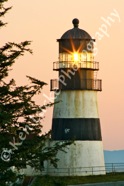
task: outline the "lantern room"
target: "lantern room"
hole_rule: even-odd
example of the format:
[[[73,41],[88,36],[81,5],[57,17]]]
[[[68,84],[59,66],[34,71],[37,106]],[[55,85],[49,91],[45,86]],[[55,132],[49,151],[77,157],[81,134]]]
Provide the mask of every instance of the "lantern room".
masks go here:
[[[51,90],[54,90],[53,91],[58,89],[63,90],[94,90],[101,91],[102,89],[102,82],[96,78],[97,76],[97,72],[99,69],[99,63],[95,61],[94,60],[93,46],[95,41],[87,32],[79,28],[78,27],[79,23],[79,19],[73,19],[72,23],[74,27],[63,34],[60,39],[56,39],[59,44],[59,61],[53,63],[53,70],[59,71],[59,79],[57,80],[58,79],[51,80]]]

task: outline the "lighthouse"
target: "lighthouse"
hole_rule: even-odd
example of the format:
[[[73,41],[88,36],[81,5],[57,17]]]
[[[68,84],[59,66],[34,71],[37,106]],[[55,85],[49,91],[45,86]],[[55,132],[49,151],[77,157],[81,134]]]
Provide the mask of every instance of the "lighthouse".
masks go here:
[[[102,137],[101,133],[100,120],[98,113],[97,91],[102,91],[102,81],[99,79],[97,79],[97,73],[99,69],[99,63],[94,60],[94,44],[95,40],[84,30],[79,28],[79,21],[76,17],[72,22],[73,24],[73,28],[67,31],[57,40],[59,47],[58,61],[53,63],[53,70],[58,71],[58,79],[51,79],[51,91],[54,91],[56,104],[54,105],[52,123],[52,132],[51,136],[52,140],[52,144],[59,142],[63,143],[63,142],[68,140],[72,140],[75,142],[66,148],[66,153],[62,151],[58,152],[57,157],[59,159],[58,164],[58,169],[54,169],[50,164],[48,167],[48,173],[52,175],[54,171],[54,175],[63,176],[69,176],[94,175],[105,174],[105,169],[103,152]]]

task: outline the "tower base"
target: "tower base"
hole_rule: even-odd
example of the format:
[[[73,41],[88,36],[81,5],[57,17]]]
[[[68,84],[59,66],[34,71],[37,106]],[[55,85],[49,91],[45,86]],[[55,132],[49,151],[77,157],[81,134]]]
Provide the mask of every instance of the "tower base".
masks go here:
[[[52,166],[48,161],[47,165],[47,169],[46,173],[49,175],[54,176],[80,176],[97,175],[101,175],[106,174],[105,169],[104,161],[103,148],[102,141],[75,141],[73,145],[72,143],[71,145],[66,147],[65,150],[67,152],[60,151],[58,152],[57,157],[59,160],[57,164],[57,169]],[[50,144],[50,146],[54,145],[57,141],[52,141]]]

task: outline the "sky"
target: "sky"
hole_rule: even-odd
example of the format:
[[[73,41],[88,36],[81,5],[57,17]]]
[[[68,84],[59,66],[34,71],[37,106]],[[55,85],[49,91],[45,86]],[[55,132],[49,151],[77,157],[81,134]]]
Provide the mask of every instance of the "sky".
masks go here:
[[[20,85],[29,83],[27,82],[26,75],[34,77],[42,81],[44,81],[49,84],[43,89],[43,93],[41,97],[38,97],[36,101],[40,104],[53,98],[53,94],[50,93],[50,79],[57,78],[57,72],[53,72],[53,62],[58,60],[58,44],[55,40],[60,38],[64,32],[72,28],[73,28],[72,21],[74,18],[78,18],[80,22],[79,24],[79,28],[83,29],[96,39],[96,50],[95,61],[99,61],[100,69],[98,72],[97,78],[102,80],[103,91],[98,93],[98,106],[102,132],[103,144],[105,150],[115,150],[124,149],[124,76],[124,9],[123,11],[124,4],[124,0],[86,0],[88,1],[80,0],[58,0],[49,1],[51,0],[39,0],[35,1],[31,0],[22,1],[10,0],[6,4],[6,6],[12,6],[12,8],[3,20],[9,24],[0,30],[0,46],[9,41],[18,43],[27,40],[32,41],[31,48],[33,51],[33,55],[27,54],[19,59],[18,59],[10,73],[10,77],[15,78],[16,82]],[[45,118],[43,122],[44,127],[43,131],[47,131],[51,128],[52,118],[52,112],[53,108],[49,108],[45,114]]]

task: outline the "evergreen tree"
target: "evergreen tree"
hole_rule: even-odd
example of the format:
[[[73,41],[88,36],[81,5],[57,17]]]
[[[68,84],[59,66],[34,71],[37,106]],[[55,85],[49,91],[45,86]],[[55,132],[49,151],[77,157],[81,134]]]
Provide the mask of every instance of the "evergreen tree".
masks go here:
[[[4,186],[8,184],[7,183],[16,181],[18,175],[16,173],[20,170],[25,168],[29,165],[36,170],[41,170],[42,164],[45,160],[49,160],[55,167],[57,165],[57,161],[56,156],[58,150],[62,150],[69,142],[61,144],[57,143],[52,147],[48,147],[45,145],[47,140],[49,139],[50,133],[46,134],[42,134],[42,126],[41,122],[43,117],[42,111],[48,107],[53,105],[53,103],[41,106],[35,103],[34,99],[33,99],[35,95],[40,94],[43,87],[47,83],[28,76],[27,77],[30,81],[29,85],[21,86],[17,86],[14,79],[7,81],[6,78],[9,74],[10,67],[14,64],[18,57],[22,56],[26,52],[33,52],[28,48],[30,44],[30,41],[25,41],[18,44],[10,42],[6,43],[4,46],[0,47],[0,157],[0,186]],[[12,8],[4,8],[4,2],[8,0],[0,0],[0,17],[2,17]],[[7,24],[0,20],[0,28]],[[17,171],[15,173],[13,169]]]

